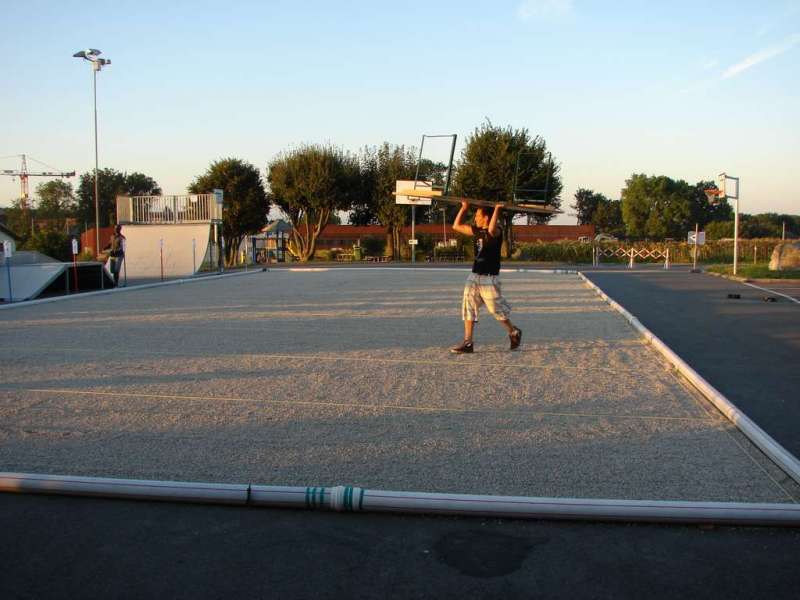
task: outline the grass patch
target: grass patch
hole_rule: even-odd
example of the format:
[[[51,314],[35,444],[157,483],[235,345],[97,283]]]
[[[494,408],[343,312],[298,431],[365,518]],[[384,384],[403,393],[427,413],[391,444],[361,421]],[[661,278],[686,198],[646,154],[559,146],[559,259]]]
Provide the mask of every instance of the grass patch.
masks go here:
[[[755,279],[800,279],[800,270],[774,271],[770,271],[766,262],[762,264],[739,264],[737,270],[737,276]],[[711,265],[706,267],[706,271],[728,275],[732,275],[732,265],[720,265]]]

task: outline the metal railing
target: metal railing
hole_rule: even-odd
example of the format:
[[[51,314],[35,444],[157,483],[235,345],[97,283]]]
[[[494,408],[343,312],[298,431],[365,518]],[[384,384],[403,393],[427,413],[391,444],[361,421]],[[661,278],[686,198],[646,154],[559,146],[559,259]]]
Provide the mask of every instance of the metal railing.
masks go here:
[[[165,224],[222,222],[222,205],[214,193],[204,194],[158,196],[120,196],[116,197],[117,211],[117,222],[121,224]]]

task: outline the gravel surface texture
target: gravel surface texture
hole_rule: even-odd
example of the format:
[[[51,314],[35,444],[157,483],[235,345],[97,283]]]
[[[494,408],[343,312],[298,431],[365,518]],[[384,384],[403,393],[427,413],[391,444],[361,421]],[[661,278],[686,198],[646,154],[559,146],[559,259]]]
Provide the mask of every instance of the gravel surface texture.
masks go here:
[[[447,348],[461,339],[460,300],[465,271],[339,270],[274,271],[0,311],[2,377],[0,381],[0,470],[101,476],[293,485],[357,485],[372,488],[541,496],[788,502],[798,501],[797,489],[716,411],[671,371],[626,322],[573,274],[503,273],[504,292],[513,307],[512,320],[525,332],[521,351],[509,353],[506,332],[487,315],[477,326],[475,355],[450,355]]]

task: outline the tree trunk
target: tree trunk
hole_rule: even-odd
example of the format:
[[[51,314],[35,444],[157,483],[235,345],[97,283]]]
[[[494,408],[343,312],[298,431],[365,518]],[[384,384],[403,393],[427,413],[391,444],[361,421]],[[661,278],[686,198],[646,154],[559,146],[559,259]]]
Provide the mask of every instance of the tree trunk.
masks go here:
[[[295,254],[301,262],[307,262],[313,258],[315,252],[317,239],[321,231],[328,221],[330,217],[330,211],[326,210],[322,210],[317,218],[316,222],[312,224],[309,217],[308,213],[303,213],[302,223],[298,223],[292,222],[293,228],[290,237],[290,246],[294,246]]]
[[[511,257],[513,253],[513,246],[514,242],[513,231],[513,214],[503,214],[502,231],[503,236],[502,247],[502,256],[507,259]]]

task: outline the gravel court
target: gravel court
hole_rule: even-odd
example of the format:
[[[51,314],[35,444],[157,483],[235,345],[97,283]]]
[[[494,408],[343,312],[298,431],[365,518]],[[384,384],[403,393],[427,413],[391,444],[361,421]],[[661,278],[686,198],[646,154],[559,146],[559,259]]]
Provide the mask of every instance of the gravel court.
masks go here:
[[[4,374],[0,395],[0,465],[6,470],[112,476],[308,485],[353,484],[376,488],[551,496],[792,502],[793,490],[737,436],[732,427],[678,380],[622,318],[573,275],[503,273],[504,289],[514,308],[513,320],[526,332],[522,352],[508,353],[505,332],[487,316],[478,324],[474,356],[450,356],[445,349],[460,338],[459,303],[465,272],[376,270],[306,272],[278,271],[2,311],[0,325],[4,338],[22,340],[13,351],[1,350]],[[115,338],[123,348],[109,356]]]

